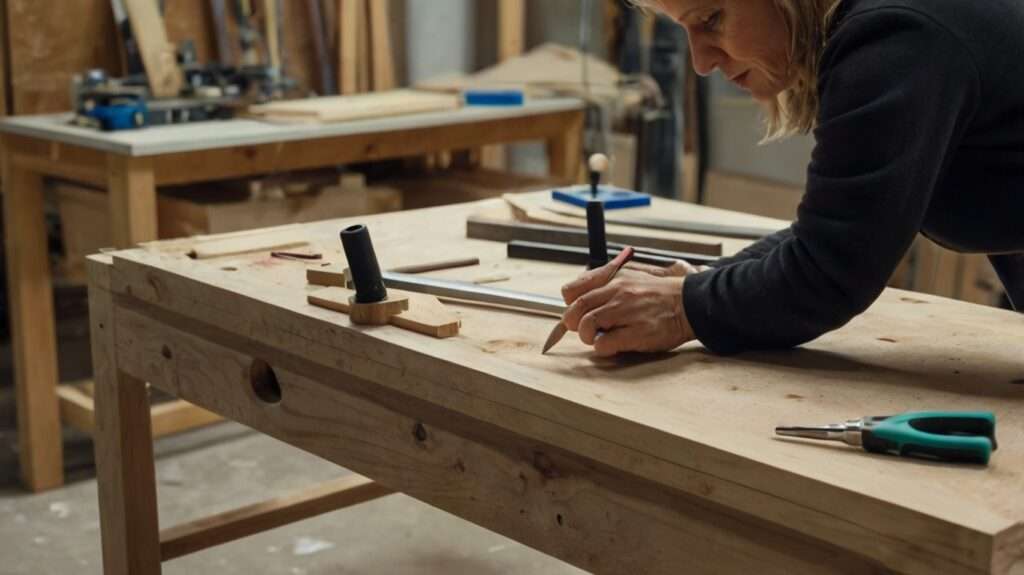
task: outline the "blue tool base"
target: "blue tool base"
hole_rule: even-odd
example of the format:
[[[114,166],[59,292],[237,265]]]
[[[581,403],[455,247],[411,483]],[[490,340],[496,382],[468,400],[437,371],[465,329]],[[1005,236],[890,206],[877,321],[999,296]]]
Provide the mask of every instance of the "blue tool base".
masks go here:
[[[613,186],[598,186],[598,193],[596,198],[591,195],[591,185],[579,185],[574,187],[552,190],[552,199],[584,208],[591,199],[597,199],[603,202],[605,210],[645,206],[649,206],[651,202],[650,195]]]

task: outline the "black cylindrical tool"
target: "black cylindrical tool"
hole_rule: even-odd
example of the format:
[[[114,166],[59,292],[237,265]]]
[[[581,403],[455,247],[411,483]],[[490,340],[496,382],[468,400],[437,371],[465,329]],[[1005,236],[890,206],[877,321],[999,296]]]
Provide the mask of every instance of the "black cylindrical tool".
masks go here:
[[[608,263],[608,250],[605,231],[604,206],[603,202],[599,200],[588,200],[587,207],[588,239],[590,256],[588,269],[594,269],[603,266]]]
[[[356,290],[356,303],[368,304],[381,302],[387,298],[387,293],[367,227],[360,224],[351,226],[341,231],[340,235],[353,282]]]

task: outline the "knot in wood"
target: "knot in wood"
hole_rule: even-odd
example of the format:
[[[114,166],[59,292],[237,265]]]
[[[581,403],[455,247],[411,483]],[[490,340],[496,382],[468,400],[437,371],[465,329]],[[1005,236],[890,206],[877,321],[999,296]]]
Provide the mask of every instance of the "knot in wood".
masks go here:
[[[554,464],[548,456],[542,452],[534,452],[533,466],[545,479],[554,479],[560,477],[560,475]]]
[[[425,427],[421,422],[417,422],[414,426],[413,431],[413,435],[417,442],[425,442],[428,438],[428,433]]]

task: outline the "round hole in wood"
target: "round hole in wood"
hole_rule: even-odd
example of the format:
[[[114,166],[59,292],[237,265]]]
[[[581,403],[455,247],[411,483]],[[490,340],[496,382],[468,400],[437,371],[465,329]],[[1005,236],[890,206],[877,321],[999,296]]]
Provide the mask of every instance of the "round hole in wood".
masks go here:
[[[259,399],[269,404],[276,404],[280,402],[282,398],[282,392],[274,370],[267,362],[258,359],[254,359],[250,367],[250,381],[253,391]]]

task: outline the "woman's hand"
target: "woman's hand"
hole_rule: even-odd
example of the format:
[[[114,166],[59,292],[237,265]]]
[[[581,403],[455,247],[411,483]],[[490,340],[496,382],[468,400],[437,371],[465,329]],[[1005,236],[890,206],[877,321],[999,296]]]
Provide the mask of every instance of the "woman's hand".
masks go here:
[[[709,266],[695,266],[685,261],[678,260],[666,267],[648,264],[633,262],[626,264],[625,269],[629,269],[646,273],[656,277],[682,277],[711,269]]]
[[[654,352],[671,350],[693,339],[694,335],[685,314],[682,298],[682,288],[686,274],[701,270],[679,261],[681,265],[668,268],[649,267],[642,264],[630,264],[616,275],[610,265],[588,271],[562,288],[563,296],[569,306],[562,319],[569,330],[578,332],[581,341],[593,346],[598,355],[609,356],[628,351]]]

